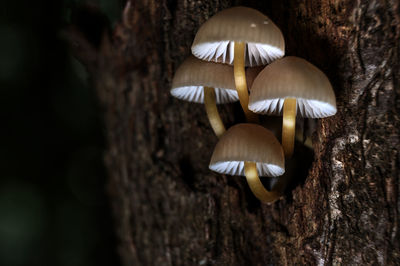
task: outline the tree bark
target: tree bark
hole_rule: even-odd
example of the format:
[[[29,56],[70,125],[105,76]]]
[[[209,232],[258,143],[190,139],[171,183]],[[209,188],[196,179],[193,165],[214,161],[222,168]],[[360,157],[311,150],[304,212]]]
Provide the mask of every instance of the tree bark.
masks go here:
[[[399,177],[400,153],[400,0],[394,0],[300,0],[242,1],[148,0],[144,1],[128,1],[120,23],[115,26],[110,39],[105,38],[95,61],[95,66],[90,66],[101,103],[104,107],[107,139],[106,163],[109,171],[109,194],[113,207],[122,265],[295,265],[301,264],[320,265],[400,265],[399,214],[400,210]],[[216,12],[235,5],[244,5],[255,8],[267,15],[281,28],[286,40],[286,55],[294,55],[305,58],[326,73],[333,85],[337,98],[338,112],[334,117],[318,120],[313,137],[314,157],[310,156],[305,148],[295,147],[294,179],[284,197],[272,205],[260,204],[251,193],[244,178],[219,175],[208,170],[208,164],[217,139],[210,128],[203,105],[174,100],[169,91],[174,71],[189,54],[192,41],[199,26]],[[244,121],[239,104],[220,106],[221,115],[227,126]]]

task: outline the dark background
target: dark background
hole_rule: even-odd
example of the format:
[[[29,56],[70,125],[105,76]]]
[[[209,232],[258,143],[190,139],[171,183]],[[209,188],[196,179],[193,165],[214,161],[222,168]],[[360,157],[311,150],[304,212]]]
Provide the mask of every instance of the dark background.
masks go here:
[[[0,113],[2,117],[0,144],[0,265],[118,265],[113,224],[106,194],[106,172],[103,165],[104,139],[104,128],[101,118],[101,108],[97,103],[95,92],[91,85],[85,69],[71,54],[67,43],[62,37],[62,31],[71,21],[71,17],[77,7],[88,1],[68,1],[2,1],[0,11]],[[119,18],[124,1],[107,1],[90,1],[95,6],[105,13],[107,23],[113,25]]]

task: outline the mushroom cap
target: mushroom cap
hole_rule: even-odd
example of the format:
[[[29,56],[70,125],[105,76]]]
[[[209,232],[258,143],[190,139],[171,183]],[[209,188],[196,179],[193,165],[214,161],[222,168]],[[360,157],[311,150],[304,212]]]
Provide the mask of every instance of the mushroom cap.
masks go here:
[[[265,15],[255,9],[244,7],[233,7],[222,11],[213,16],[202,25],[196,35],[192,47],[192,53],[197,57],[204,60],[224,63],[233,64],[234,54],[234,42],[246,42],[246,66],[264,65],[278,58],[284,56],[285,45],[283,36],[279,28]]]
[[[234,78],[233,67],[229,65],[205,61],[198,59],[193,56],[189,56],[178,68],[173,79],[172,84],[171,94],[176,97],[183,100],[199,103],[204,103],[204,87],[211,87],[215,89],[216,99],[216,103],[220,104],[238,101],[239,99],[236,89]],[[252,68],[247,68],[246,73],[246,80],[249,86],[250,87],[254,79],[261,70],[259,66]]]
[[[221,137],[214,150],[210,163],[209,168],[214,171],[222,174],[237,175],[244,176],[244,161],[256,162],[256,164],[259,176],[280,176],[285,172],[284,167],[285,162],[283,150],[279,142],[273,134],[273,133],[260,125],[252,124],[237,124],[226,131]]]
[[[304,59],[292,56],[289,56],[276,61],[264,68],[254,81],[250,91],[249,102],[248,108],[255,113],[268,114],[274,114],[278,115],[282,113],[283,105],[285,98],[296,98],[297,106],[297,115],[310,118],[320,118],[330,116],[335,114],[337,110],[336,105],[336,100],[334,92],[330,82],[324,73],[316,67]]]
[[[172,84],[171,94],[180,99],[192,102],[200,103],[204,103],[204,87],[211,87],[215,89],[216,99],[217,104],[239,101],[239,99],[235,85],[233,67],[228,65],[214,63],[212,62],[203,61],[192,56],[190,56],[178,68],[173,79]]]

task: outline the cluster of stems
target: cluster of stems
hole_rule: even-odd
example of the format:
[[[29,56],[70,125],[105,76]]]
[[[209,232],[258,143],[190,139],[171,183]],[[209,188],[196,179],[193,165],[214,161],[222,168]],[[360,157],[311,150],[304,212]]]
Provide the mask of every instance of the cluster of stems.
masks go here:
[[[234,77],[236,89],[238,94],[240,103],[246,117],[247,123],[259,123],[258,115],[252,112],[248,109],[249,97],[245,72],[245,50],[246,44],[242,42],[234,42]],[[245,175],[249,186],[254,195],[262,202],[272,202],[276,200],[281,196],[283,188],[280,183],[284,184],[285,180],[282,177],[270,192],[263,185],[258,175],[256,164],[255,162],[245,162]],[[283,116],[282,143],[285,155],[288,158],[293,154],[294,140],[296,109],[296,99],[285,99],[284,105]],[[204,87],[204,100],[206,111],[212,127],[216,135],[220,138],[225,131],[225,128],[217,110],[214,88]]]

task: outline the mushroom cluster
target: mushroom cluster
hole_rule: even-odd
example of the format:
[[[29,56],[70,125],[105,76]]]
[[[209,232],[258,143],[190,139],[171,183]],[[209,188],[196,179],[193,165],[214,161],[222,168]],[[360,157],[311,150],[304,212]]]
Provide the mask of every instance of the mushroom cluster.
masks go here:
[[[316,67],[302,58],[292,56],[284,57],[285,51],[284,38],[279,28],[265,15],[254,9],[245,7],[234,7],[222,11],[213,16],[201,26],[196,35],[191,50],[193,55],[186,59],[176,71],[172,84],[171,94],[180,99],[197,103],[204,103],[207,115],[212,128],[219,139],[211,158],[209,169],[222,174],[245,176],[252,192],[261,202],[273,202],[281,196],[287,181],[285,174],[285,160],[293,155],[296,115],[311,118],[321,118],[336,114],[336,102],[334,92],[326,75]],[[218,112],[216,104],[231,103],[239,100],[248,123],[238,124],[226,130]],[[258,124],[258,114],[282,115],[282,145],[270,130]],[[268,191],[260,180],[260,176],[279,177],[277,183]],[[266,66],[261,71],[260,66]]]

